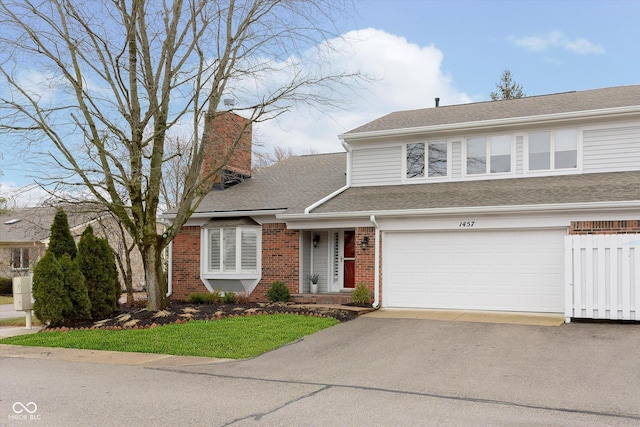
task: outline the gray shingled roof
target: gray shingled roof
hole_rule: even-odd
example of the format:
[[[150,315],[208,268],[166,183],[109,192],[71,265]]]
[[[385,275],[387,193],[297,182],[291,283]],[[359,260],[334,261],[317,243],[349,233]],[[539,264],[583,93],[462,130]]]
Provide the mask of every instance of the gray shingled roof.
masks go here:
[[[347,137],[360,133],[453,124],[458,124],[481,121],[575,112],[640,105],[640,85],[631,85],[618,87],[535,96],[510,100],[492,101],[394,112],[363,125],[345,133]]]
[[[345,172],[346,168],[346,153],[310,155],[292,157],[258,171],[249,179],[233,187],[220,191],[214,191],[208,194],[198,207],[197,213],[286,209],[286,213],[303,213],[305,208],[342,187],[346,184]]]
[[[405,185],[366,187],[352,187],[312,211],[312,213],[364,212],[375,212],[405,209],[427,209],[554,204],[632,201],[640,201],[640,170],[630,172],[600,173],[510,179],[502,179]]]
[[[5,243],[26,243],[39,242],[49,237],[50,233],[50,228],[57,210],[57,207],[33,207],[29,208],[23,208],[13,209],[8,213],[0,216],[0,244]],[[93,212],[87,212],[87,208],[68,206],[64,207],[70,228],[85,224],[96,219],[98,215]]]

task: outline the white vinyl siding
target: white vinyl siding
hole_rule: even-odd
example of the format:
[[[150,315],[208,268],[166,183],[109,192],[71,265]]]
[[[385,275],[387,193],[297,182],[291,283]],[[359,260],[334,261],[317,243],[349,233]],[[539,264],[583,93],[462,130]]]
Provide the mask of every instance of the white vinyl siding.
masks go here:
[[[456,141],[451,144],[452,161],[451,159],[452,178],[460,178],[462,175],[462,141]]]
[[[401,184],[402,168],[402,146],[389,147],[370,149],[357,149],[352,151],[351,185],[355,187],[360,186],[392,185]]]
[[[517,136],[516,139],[516,174],[522,174],[524,171],[524,144],[523,140],[524,140],[523,136]]]
[[[640,126],[630,126],[628,127],[623,127],[593,130],[585,130],[583,137],[583,170],[586,172],[607,172],[636,170],[640,170]]]

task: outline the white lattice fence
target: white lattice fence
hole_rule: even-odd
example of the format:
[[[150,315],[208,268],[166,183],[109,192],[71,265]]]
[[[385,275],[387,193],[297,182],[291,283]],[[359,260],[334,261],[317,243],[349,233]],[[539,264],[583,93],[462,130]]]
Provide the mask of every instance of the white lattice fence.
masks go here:
[[[640,321],[640,234],[624,234],[620,235],[584,235],[566,236],[565,241],[565,316],[568,322],[570,318],[584,318]]]

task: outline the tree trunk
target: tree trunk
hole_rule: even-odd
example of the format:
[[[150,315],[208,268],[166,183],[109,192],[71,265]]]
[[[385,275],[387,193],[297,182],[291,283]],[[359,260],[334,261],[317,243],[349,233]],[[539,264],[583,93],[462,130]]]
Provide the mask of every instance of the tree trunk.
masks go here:
[[[168,306],[167,287],[164,272],[162,266],[162,252],[157,246],[153,245],[141,250],[145,269],[145,274],[147,294],[147,308],[150,310],[160,310]]]

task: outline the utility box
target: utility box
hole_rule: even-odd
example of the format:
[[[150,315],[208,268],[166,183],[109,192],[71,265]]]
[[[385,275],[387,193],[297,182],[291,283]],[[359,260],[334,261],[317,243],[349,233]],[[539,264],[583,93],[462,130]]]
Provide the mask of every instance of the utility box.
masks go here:
[[[33,309],[32,295],[31,292],[32,275],[27,276],[17,277],[13,277],[13,287],[14,309],[18,311],[28,311]]]

